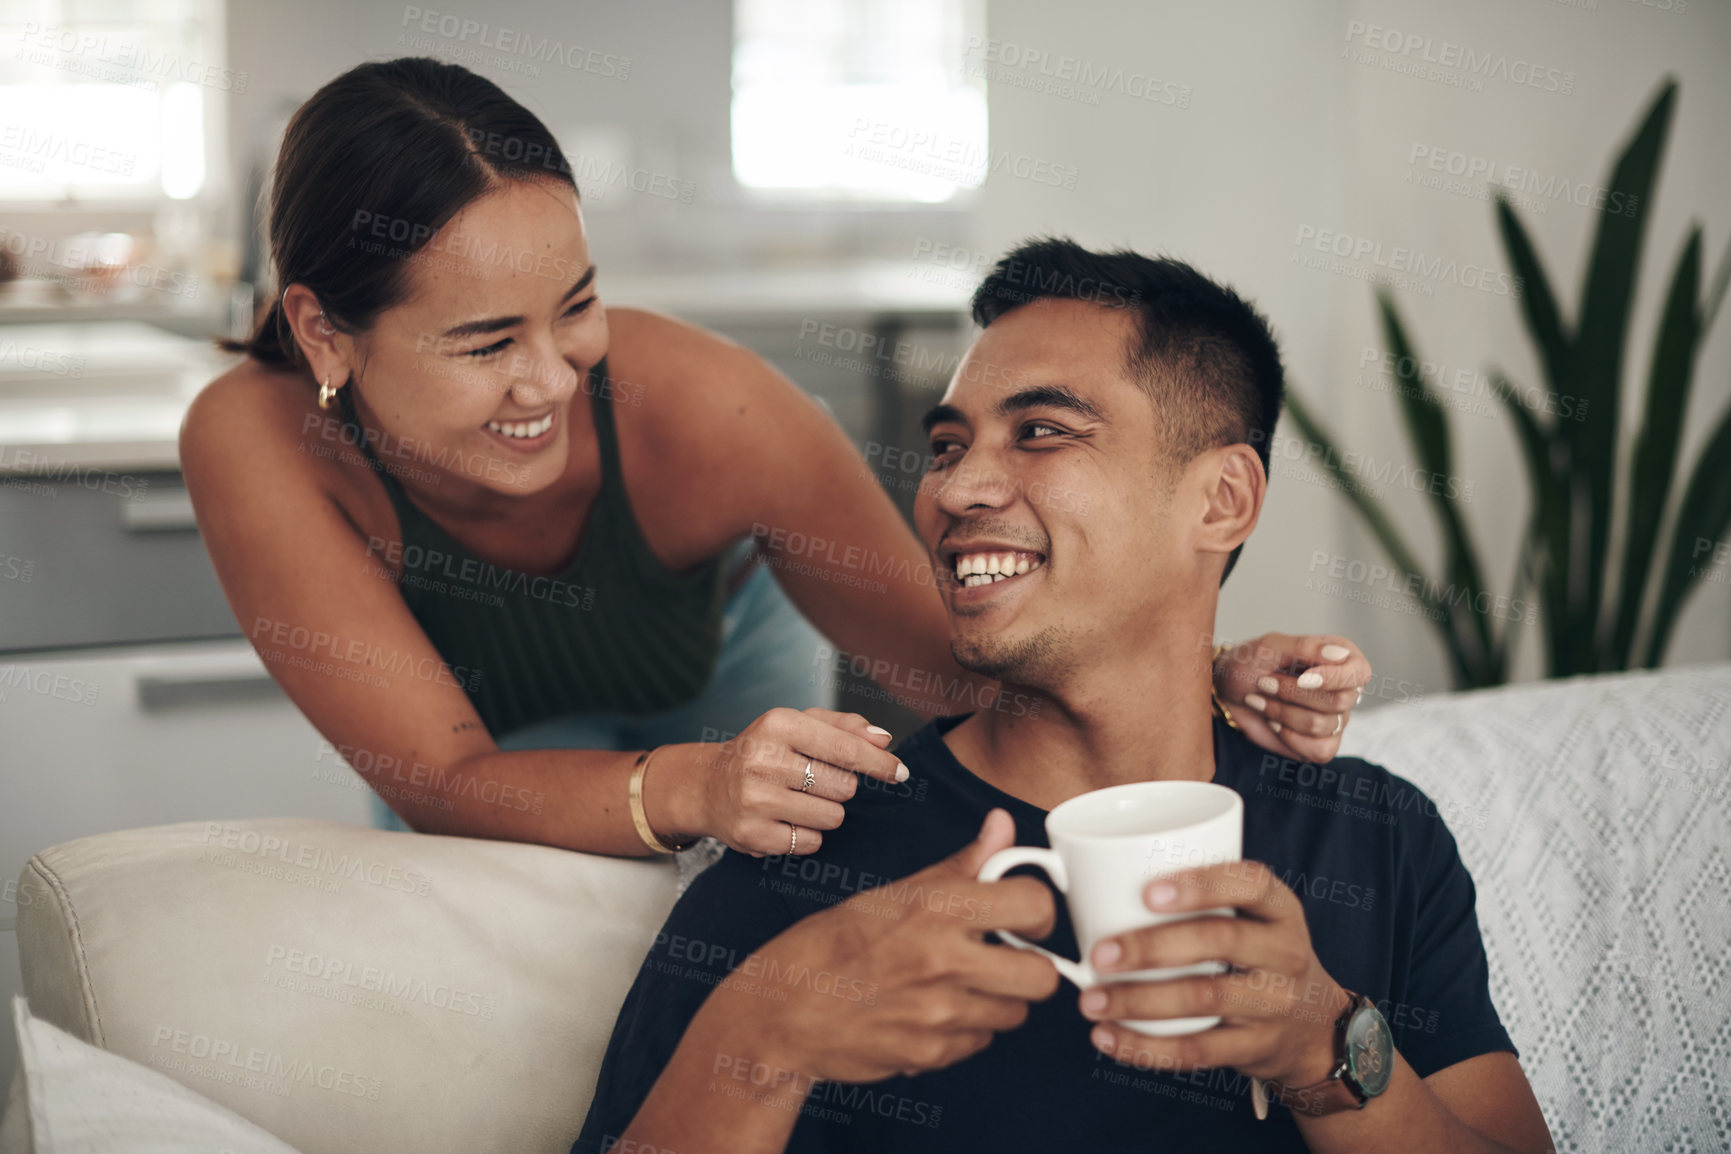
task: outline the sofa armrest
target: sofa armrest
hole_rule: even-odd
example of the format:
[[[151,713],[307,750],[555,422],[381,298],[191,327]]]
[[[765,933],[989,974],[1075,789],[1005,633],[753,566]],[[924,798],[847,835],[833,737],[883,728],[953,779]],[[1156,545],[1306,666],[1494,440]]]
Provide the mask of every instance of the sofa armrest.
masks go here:
[[[170,825],[83,838],[44,850],[29,861],[20,883],[18,934],[24,990],[33,1013],[78,1037],[162,1071],[305,1151],[566,1150],[580,1128],[619,1005],[675,896],[676,870],[666,861],[616,859],[516,843],[401,833],[315,820],[270,819]]]

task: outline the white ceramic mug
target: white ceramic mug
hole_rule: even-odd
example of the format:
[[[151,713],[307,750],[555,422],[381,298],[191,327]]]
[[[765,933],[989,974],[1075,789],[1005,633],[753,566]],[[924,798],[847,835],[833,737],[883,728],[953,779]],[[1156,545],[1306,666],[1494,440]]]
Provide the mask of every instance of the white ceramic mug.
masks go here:
[[[1083,961],[1067,959],[1004,930],[995,931],[1006,943],[1050,957],[1061,974],[1083,989],[1107,982],[1160,980],[1226,970],[1223,962],[1098,975],[1085,960],[1099,941],[1136,929],[1205,914],[1232,914],[1230,907],[1179,914],[1159,914],[1148,908],[1143,893],[1155,876],[1242,858],[1243,801],[1239,794],[1226,786],[1197,781],[1148,781],[1115,786],[1078,795],[1050,810],[1045,825],[1052,848],[1012,847],[994,854],[982,867],[978,880],[994,882],[1015,866],[1035,865],[1044,869],[1067,900]],[[1126,1022],[1122,1024],[1155,1037],[1196,1033],[1219,1024],[1218,1016]]]

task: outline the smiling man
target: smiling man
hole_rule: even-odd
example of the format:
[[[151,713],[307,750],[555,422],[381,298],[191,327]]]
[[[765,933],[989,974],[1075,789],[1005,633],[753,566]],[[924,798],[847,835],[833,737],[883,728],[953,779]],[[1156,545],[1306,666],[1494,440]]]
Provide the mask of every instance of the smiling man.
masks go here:
[[[1183,264],[1048,240],[1025,245],[1000,261],[973,300],[980,335],[926,422],[933,463],[916,502],[916,524],[942,581],[956,660],[1040,704],[936,720],[897,747],[912,777],[853,796],[847,822],[810,858],[728,856],[687,891],[657,938],[619,1017],[578,1151],[1160,1151],[1543,1151],[1552,1148],[1543,1119],[1491,1000],[1472,882],[1433,803],[1404,779],[1352,758],[1318,769],[1267,756],[1209,712],[1210,649],[1219,587],[1258,520],[1267,484],[1266,450],[1283,395],[1279,353],[1265,322],[1245,301]],[[1102,972],[1226,960],[1227,974],[1063,992],[1047,960],[994,943],[992,930],[1015,930],[1074,957],[1075,933],[1044,884],[1029,877],[973,881],[986,857],[1009,844],[1046,845],[1045,812],[1084,791],[1140,780],[1212,780],[1244,796],[1244,861],[1150,882],[1143,897],[1154,910],[1236,909],[1101,941],[1089,960]],[[1219,1027],[1184,1038],[1154,1039],[1113,1024],[1116,1020],[1220,1015]],[[1258,1081],[1276,1104],[1257,1118]]]

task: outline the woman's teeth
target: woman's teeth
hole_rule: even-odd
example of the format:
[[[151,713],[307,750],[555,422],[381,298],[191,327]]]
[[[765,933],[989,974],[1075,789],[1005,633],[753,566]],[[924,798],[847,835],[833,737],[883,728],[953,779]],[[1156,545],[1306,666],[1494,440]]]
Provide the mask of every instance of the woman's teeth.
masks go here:
[[[980,553],[957,556],[955,566],[956,576],[963,585],[969,587],[984,585],[1029,572],[1042,566],[1044,559],[1011,553]]]
[[[552,426],[554,414],[550,413],[537,420],[526,422],[505,422],[489,421],[486,427],[505,436],[516,438],[532,438],[540,435]]]

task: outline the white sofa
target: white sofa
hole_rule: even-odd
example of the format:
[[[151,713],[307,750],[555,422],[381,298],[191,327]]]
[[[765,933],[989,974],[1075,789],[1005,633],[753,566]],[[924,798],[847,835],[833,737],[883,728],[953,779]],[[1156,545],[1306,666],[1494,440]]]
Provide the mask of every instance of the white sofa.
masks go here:
[[[675,895],[671,865],[585,856],[540,847],[386,832],[319,821],[266,820],[156,827],[85,838],[41,851],[21,876],[18,939],[29,1010],[74,1036],[165,1073],[309,1154],[511,1150],[564,1154],[581,1124],[618,1003]],[[1562,1151],[1731,1150],[1724,1057],[1731,1039],[1731,664],[1450,695],[1364,714],[1350,730],[1348,748],[1411,778],[1438,800],[1476,882],[1495,998]],[[20,1084],[0,1133],[0,1154],[31,1149]]]

